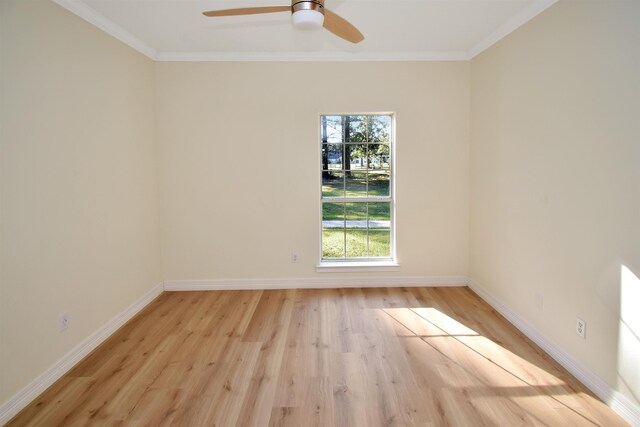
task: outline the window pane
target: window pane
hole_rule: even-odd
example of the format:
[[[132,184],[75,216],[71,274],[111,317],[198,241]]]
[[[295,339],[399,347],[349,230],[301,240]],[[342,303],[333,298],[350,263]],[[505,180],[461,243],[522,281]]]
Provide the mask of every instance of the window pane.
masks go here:
[[[345,175],[346,197],[367,197],[367,173],[363,171],[345,171]]]
[[[390,212],[390,202],[369,202],[368,205],[368,216],[370,220],[385,221],[389,224],[385,227],[390,227],[390,222],[391,217]]]
[[[358,229],[346,229],[346,258],[367,257],[367,234],[366,230]]]
[[[322,150],[321,154],[322,168],[324,170],[342,170],[343,168],[342,160],[343,156],[343,144],[322,144]]]
[[[367,152],[367,146],[364,144],[347,144],[346,147],[345,157],[346,155],[345,164],[345,168],[349,170],[363,170],[367,168],[366,160]]]
[[[346,135],[345,142],[366,142],[366,124],[365,122],[366,116],[345,116],[345,125]]]
[[[344,197],[344,172],[326,171],[322,173],[322,197]]]
[[[346,257],[350,258],[357,257],[367,257],[366,244],[367,210],[367,203],[346,203],[345,206],[346,230]]]
[[[375,231],[369,230],[368,237],[369,257],[391,257],[390,230],[379,231]]]
[[[368,191],[369,196],[389,196],[390,192],[389,188],[390,184],[390,175],[388,170],[370,170],[368,175],[369,193]]]
[[[367,203],[345,203],[345,218],[347,221],[347,228],[366,228],[367,210]]]
[[[322,206],[323,213],[322,214],[323,227],[325,227],[325,221],[344,221],[344,203],[323,203]]]
[[[369,120],[367,124],[367,141],[374,142],[390,142],[391,124],[391,116],[369,116]]]
[[[345,255],[345,230],[343,229],[336,230],[332,229],[323,229],[322,240],[322,258],[343,258]]]
[[[369,164],[369,169],[389,169],[390,165],[389,160],[390,159],[389,152],[389,146],[385,144],[369,144],[368,148]]]
[[[343,122],[344,120],[342,116],[321,116],[321,139],[323,143],[329,143],[342,142],[344,134],[343,129]]]

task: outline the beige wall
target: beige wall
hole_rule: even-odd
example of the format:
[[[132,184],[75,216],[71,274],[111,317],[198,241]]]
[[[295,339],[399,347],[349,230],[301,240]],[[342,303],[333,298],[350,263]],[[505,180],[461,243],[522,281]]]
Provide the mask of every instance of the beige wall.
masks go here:
[[[0,5],[1,72],[0,121],[0,180],[1,184],[0,237],[0,403],[12,396],[79,343],[139,298],[160,281],[155,149],[154,144],[154,63],[50,1],[1,0]],[[70,327],[62,333],[57,328],[58,315],[65,310],[71,317]]]
[[[627,282],[626,298],[621,299],[621,266],[640,274],[640,65],[640,3],[636,1],[561,1],[472,61],[471,178],[471,276],[506,305],[592,371],[629,397],[640,396],[640,379],[638,372],[640,322],[636,314],[640,301],[629,298],[630,292],[640,294],[639,283]],[[578,315],[588,322],[586,340],[579,338],[574,331]],[[535,309],[535,293],[543,295],[543,310]]]
[[[397,123],[397,255],[402,267],[397,276],[465,275],[467,271],[468,237],[468,158],[469,64],[464,62],[440,63],[157,63],[157,108],[160,149],[163,226],[163,278],[168,279],[204,279],[313,277],[319,257],[319,114],[330,112],[395,112]],[[300,263],[292,264],[289,258],[293,249],[300,253]]]

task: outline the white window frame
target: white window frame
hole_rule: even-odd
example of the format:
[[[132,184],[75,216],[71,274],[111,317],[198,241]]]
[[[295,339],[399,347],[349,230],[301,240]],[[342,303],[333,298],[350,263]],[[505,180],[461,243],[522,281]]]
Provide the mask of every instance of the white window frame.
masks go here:
[[[319,196],[318,195],[319,205],[319,260],[316,271],[321,272],[347,272],[370,271],[398,271],[399,267],[396,256],[396,238],[395,207],[396,203],[395,178],[396,117],[393,112],[333,113],[320,113],[318,117],[318,139],[319,143],[317,169]],[[378,115],[391,116],[389,150],[390,155],[389,170],[390,183],[389,196],[353,197],[323,198],[322,193],[323,177],[322,158],[322,127],[321,122],[323,116],[375,116]],[[357,202],[361,203],[372,202],[386,202],[390,202],[390,257],[363,257],[357,258],[323,259],[322,229],[323,203],[340,202]]]

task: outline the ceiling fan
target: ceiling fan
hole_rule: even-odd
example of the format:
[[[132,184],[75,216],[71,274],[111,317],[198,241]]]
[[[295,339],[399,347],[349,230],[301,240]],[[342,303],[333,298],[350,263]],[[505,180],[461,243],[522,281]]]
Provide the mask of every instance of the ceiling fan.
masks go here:
[[[210,17],[242,15],[262,14],[288,11],[292,13],[292,22],[295,27],[306,29],[313,29],[323,27],[339,37],[353,43],[358,43],[364,39],[364,37],[357,28],[343,18],[332,12],[324,7],[324,0],[291,0],[291,6],[278,6],[256,7],[229,9],[203,12],[204,15]]]

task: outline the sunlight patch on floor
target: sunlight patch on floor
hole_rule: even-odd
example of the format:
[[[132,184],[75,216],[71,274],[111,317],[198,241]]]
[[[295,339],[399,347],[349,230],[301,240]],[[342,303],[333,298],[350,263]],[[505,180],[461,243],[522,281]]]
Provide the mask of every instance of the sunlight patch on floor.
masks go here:
[[[444,331],[450,335],[479,335],[478,333],[465,325],[434,308],[412,308],[411,310],[413,311],[423,318]]]
[[[392,325],[398,336],[419,337],[445,355],[466,354],[466,360],[456,360],[456,363],[476,366],[477,374],[493,385],[509,387],[523,383],[533,386],[543,386],[564,385],[565,383],[550,373],[489,339],[479,334],[469,327],[434,308],[394,308],[382,310],[395,320],[399,325]]]
[[[562,417],[557,417],[561,413],[573,413],[579,425],[595,425],[589,413],[584,410],[585,404],[594,405],[600,402],[589,394],[575,391],[564,381],[538,365],[536,352],[532,353],[533,359],[527,360],[433,307],[427,308],[389,308],[379,309],[389,316],[389,323],[399,338],[407,339],[404,345],[412,358],[412,363],[419,363],[421,372],[434,372],[443,386],[461,391],[462,395],[476,411],[483,412],[485,421],[503,424],[505,419],[496,419],[495,405],[510,407],[507,412],[514,417],[511,421],[517,424],[552,425],[562,422]],[[499,395],[492,392],[496,388],[500,389]],[[420,363],[421,359],[429,360],[429,363]],[[422,381],[430,381],[429,375]],[[545,413],[541,418],[536,414]]]

